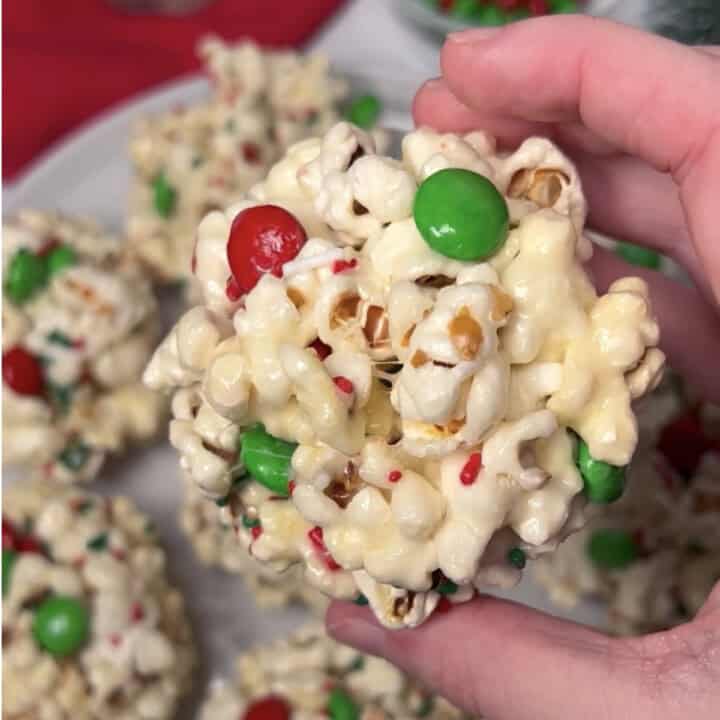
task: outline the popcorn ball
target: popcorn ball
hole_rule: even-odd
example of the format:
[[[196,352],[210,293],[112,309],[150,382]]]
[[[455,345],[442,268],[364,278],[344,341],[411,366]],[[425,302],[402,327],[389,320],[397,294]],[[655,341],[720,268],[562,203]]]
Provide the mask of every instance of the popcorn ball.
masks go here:
[[[594,512],[587,527],[566,540],[553,555],[542,558],[535,566],[535,576],[559,606],[571,607],[584,598],[601,598],[608,606],[608,629],[618,634],[643,634],[665,629],[690,620],[706,600],[720,575],[720,427],[713,422],[720,414],[717,407],[706,403],[697,404],[683,394],[676,380],[667,384],[657,398],[652,397],[641,412],[641,450],[633,461],[629,491],[621,500],[604,512]]]
[[[195,229],[201,218],[212,209],[221,209],[262,178],[287,147],[302,138],[323,133],[338,120],[339,103],[347,94],[346,82],[331,75],[327,59],[321,55],[301,55],[294,52],[264,51],[250,41],[229,45],[214,37],[201,42],[199,52],[212,87],[210,100],[140,120],[134,131],[130,144],[133,172],[127,233],[134,252],[159,280],[167,282],[190,278]]]
[[[656,386],[665,364],[645,282],[633,277],[616,280],[605,295],[597,295],[582,266],[592,255],[592,244],[583,234],[586,207],[576,170],[550,141],[533,137],[512,153],[497,152],[493,138],[478,131],[461,137],[420,129],[404,137],[400,161],[378,154],[371,135],[347,123],[339,123],[322,138],[300,141],[236,205],[207,215],[197,229],[196,272],[204,303],[187,311],[157,350],[143,377],[150,387],[173,393],[170,439],[179,452],[181,466],[208,498],[221,501],[241,542],[256,559],[279,570],[301,563],[309,583],[335,598],[368,600],[376,616],[388,627],[417,626],[439,606],[469,600],[482,587],[515,585],[527,560],[553,550],[560,540],[582,525],[585,501],[608,503],[622,495],[625,469],[637,445],[637,423],[630,403]]]
[[[359,653],[330,639],[319,625],[304,627],[289,637],[255,649],[240,656],[237,661],[237,675],[232,683],[215,683],[200,712],[200,720],[289,720],[293,718],[344,720],[402,720],[412,718],[429,718],[433,720],[450,720],[463,717],[462,713],[441,698],[430,695],[417,687],[396,668],[386,661]]]
[[[259,562],[247,553],[239,552],[231,518],[224,518],[223,501],[219,499],[220,506],[209,502],[191,478],[187,477],[184,483],[184,491],[180,516],[180,526],[193,548],[198,559],[206,565],[219,567],[225,571],[242,575],[244,582],[251,592],[257,605],[262,608],[277,608],[296,603],[305,605],[319,613],[324,611],[328,602],[325,596],[306,582],[299,567],[295,566],[280,574],[270,567]],[[249,530],[259,526],[259,522],[247,519],[245,523]]]
[[[191,637],[181,595],[167,582],[164,557],[148,521],[126,497],[104,498],[44,481],[12,484],[4,493],[2,550],[3,618],[3,717],[22,719],[85,720],[116,718],[146,720],[173,718],[179,696],[188,690],[193,660]]]
[[[122,451],[128,442],[146,441],[156,434],[166,412],[164,399],[141,384],[141,373],[158,341],[159,329],[156,303],[146,278],[125,258],[121,242],[90,221],[47,212],[24,210],[3,225],[3,455],[4,461],[39,469],[46,476],[66,483],[94,479],[106,455]]]

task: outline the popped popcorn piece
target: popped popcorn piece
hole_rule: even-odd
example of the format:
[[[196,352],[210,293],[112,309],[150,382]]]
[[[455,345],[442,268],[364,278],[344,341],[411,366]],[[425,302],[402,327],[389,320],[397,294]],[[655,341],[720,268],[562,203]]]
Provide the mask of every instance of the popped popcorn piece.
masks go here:
[[[90,480],[96,475],[106,454],[121,452],[128,443],[153,439],[167,413],[164,399],[139,383],[143,369],[156,345],[159,329],[157,305],[148,283],[136,266],[125,258],[120,241],[90,221],[47,212],[23,210],[4,224],[3,268],[5,280],[3,309],[4,331],[3,456],[7,462],[29,466],[48,477],[67,482]]]
[[[379,155],[369,134],[342,122],[320,139],[300,142],[236,205],[206,217],[197,230],[197,276],[205,303],[184,316],[147,366],[146,382],[174,393],[171,441],[180,453],[180,464],[204,495],[223,504],[223,517],[253,558],[279,571],[301,564],[306,582],[332,596],[351,600],[362,593],[380,620],[390,628],[420,625],[439,606],[466,601],[488,585],[510,587],[520,579],[525,561],[553,551],[561,540],[584,525],[585,485],[574,456],[584,446],[597,463],[627,464],[638,442],[631,402],[655,386],[664,362],[644,283],[629,277],[599,298],[581,265],[584,202],[574,169],[559,152],[538,139],[516,157],[497,154],[492,138],[477,132],[462,138],[421,129],[405,136],[402,163]],[[455,260],[432,250],[412,216],[416,189],[426,178],[457,167],[484,175],[483,191],[497,197],[509,158],[531,172],[554,164],[569,178],[552,205],[533,192],[528,199],[499,198],[510,205],[509,223],[500,220],[487,257],[479,261]],[[259,231],[252,239],[234,237],[234,218],[251,210]],[[231,298],[223,289],[249,266],[257,282]]]
[[[329,703],[342,702],[344,707],[353,709],[362,720],[406,720],[423,717],[433,720],[449,720],[462,717],[462,713],[442,698],[433,696],[419,687],[392,665],[381,659],[361,654],[330,639],[319,625],[306,625],[289,636],[246,652],[237,658],[235,676],[228,680],[219,680],[212,685],[200,713],[201,720],[235,720],[252,711],[259,713],[262,709],[276,717],[325,718]]]
[[[173,718],[179,698],[188,691],[194,659],[191,635],[180,593],[166,581],[165,558],[146,518],[125,497],[106,498],[40,481],[14,484],[5,490],[3,501],[3,551],[13,553],[13,561],[4,580],[3,622],[3,711],[12,717],[101,720],[113,716],[139,720]],[[80,621],[77,614],[49,634],[56,644],[45,646],[49,639],[38,618],[52,598],[76,608],[85,620]],[[88,624],[85,633],[78,622]]]

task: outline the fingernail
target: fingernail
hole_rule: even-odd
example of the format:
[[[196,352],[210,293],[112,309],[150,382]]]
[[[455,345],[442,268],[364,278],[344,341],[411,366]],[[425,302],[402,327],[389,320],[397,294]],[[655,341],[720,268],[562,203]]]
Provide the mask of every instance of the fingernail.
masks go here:
[[[502,27],[483,27],[469,30],[465,30],[448,34],[446,38],[447,42],[455,44],[478,44],[484,42],[497,36],[503,29]]]

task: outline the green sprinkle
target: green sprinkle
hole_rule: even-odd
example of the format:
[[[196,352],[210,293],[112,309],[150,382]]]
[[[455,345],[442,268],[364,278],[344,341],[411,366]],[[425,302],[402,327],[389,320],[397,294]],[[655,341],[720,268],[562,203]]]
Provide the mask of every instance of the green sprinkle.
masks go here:
[[[353,601],[353,603],[359,606],[365,606],[369,604],[368,600],[364,594],[359,594]]]
[[[46,337],[46,338],[49,343],[59,345],[65,347],[73,347],[74,343],[72,339],[60,331],[56,330],[52,330]]]
[[[4,596],[9,588],[10,580],[13,568],[17,558],[16,553],[10,549],[2,549],[2,595]]]
[[[511,549],[508,553],[507,558],[509,563],[518,569],[522,570],[526,564],[526,554],[521,548],[516,547]]]
[[[445,579],[442,583],[439,584],[435,591],[442,595],[451,595],[456,593],[458,589],[458,585],[449,579]]]
[[[197,168],[204,164],[205,160],[202,156],[194,156],[191,161],[191,165],[193,169]]]
[[[380,100],[375,96],[371,94],[365,94],[354,99],[348,107],[345,114],[347,119],[352,123],[360,128],[369,129],[373,127],[377,122],[382,110],[382,106]]]
[[[252,518],[246,515],[244,515],[242,519],[242,523],[245,528],[251,528],[256,527],[260,525],[260,521],[256,518]]]
[[[360,714],[358,706],[346,691],[336,686],[331,692],[328,701],[328,713],[333,720],[358,720]]]
[[[427,695],[423,697],[422,702],[416,714],[419,717],[427,717],[433,711],[434,705],[434,699],[431,695]]]
[[[86,546],[87,549],[94,552],[99,552],[107,549],[108,541],[108,534],[105,532],[97,535],[87,541]]]
[[[353,661],[348,668],[348,672],[353,672],[362,670],[365,666],[365,662],[364,658],[359,654]]]
[[[47,383],[47,390],[49,398],[52,404],[55,405],[62,414],[67,414],[70,408],[75,390],[75,386],[71,385],[60,385],[52,383]]]
[[[229,494],[227,495],[222,497],[215,500],[215,504],[219,507],[224,507],[228,504],[230,499],[230,495]]]
[[[165,176],[161,173],[155,179],[152,184],[153,192],[154,206],[159,215],[167,219],[174,211],[177,200],[177,191],[167,180]]]
[[[76,511],[80,514],[86,514],[93,508],[94,504],[91,500],[84,500],[76,506]]]
[[[662,263],[662,258],[660,254],[654,251],[644,247],[628,243],[621,242],[615,247],[616,254],[631,264],[638,266],[656,270],[659,269]]]
[[[80,470],[84,466],[88,459],[90,454],[90,448],[81,441],[76,441],[67,446],[58,456],[59,462],[68,469],[74,471]]]

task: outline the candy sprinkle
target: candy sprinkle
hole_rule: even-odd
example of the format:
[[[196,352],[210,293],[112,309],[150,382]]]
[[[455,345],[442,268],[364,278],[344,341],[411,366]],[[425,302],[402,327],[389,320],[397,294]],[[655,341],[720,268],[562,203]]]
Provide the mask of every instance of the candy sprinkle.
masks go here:
[[[323,560],[327,568],[332,571],[336,571],[342,569],[342,566],[336,562],[328,550],[324,542],[323,530],[320,526],[316,526],[309,531],[308,532],[308,536],[311,542],[315,547]]]
[[[326,359],[332,352],[332,348],[328,345],[318,338],[316,338],[308,347],[314,350],[318,356],[320,360]]]
[[[516,568],[521,570],[525,567],[526,563],[526,556],[523,550],[517,547],[515,547],[509,551],[507,556],[508,562]]]
[[[250,530],[253,540],[257,540],[262,534],[263,530],[262,526],[258,524],[258,525],[251,528]]]
[[[398,482],[402,477],[401,471],[397,470],[391,470],[387,476],[387,480],[392,483]]]
[[[482,467],[482,456],[480,452],[476,452],[471,454],[460,472],[460,480],[462,484],[467,486],[471,485],[475,482]]]
[[[354,269],[357,265],[357,259],[354,258],[349,260],[337,260],[332,263],[332,270],[333,274],[337,274],[341,273],[345,271]]]
[[[348,395],[354,393],[354,386],[352,382],[347,378],[343,376],[338,376],[333,378],[333,382],[340,391]]]

